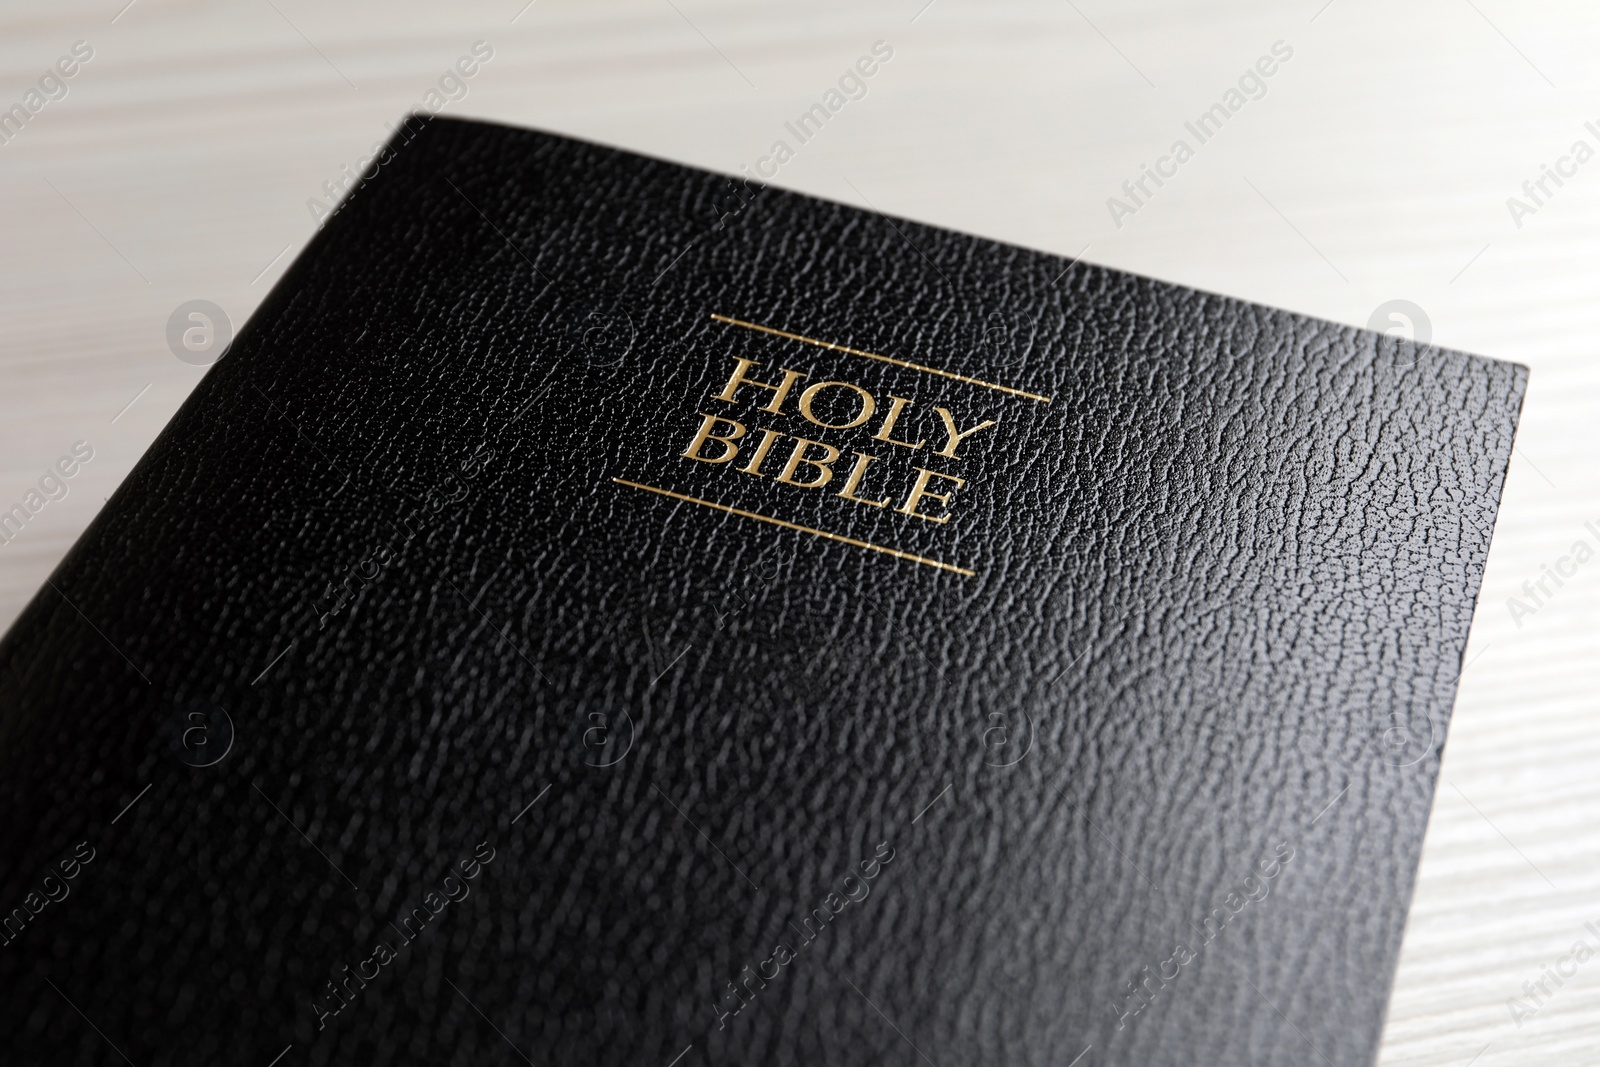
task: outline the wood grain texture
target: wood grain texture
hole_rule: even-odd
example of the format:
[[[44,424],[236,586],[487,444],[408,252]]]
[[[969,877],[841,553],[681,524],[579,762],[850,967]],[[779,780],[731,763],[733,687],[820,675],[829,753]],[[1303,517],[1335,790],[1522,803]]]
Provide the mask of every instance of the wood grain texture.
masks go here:
[[[212,299],[241,324],[316,227],[307,203],[357,161],[478,39],[496,53],[445,112],[547,128],[727,172],[749,165],[877,39],[896,51],[874,82],[772,179],[778,185],[1358,325],[1392,298],[1421,305],[1440,344],[1526,363],[1534,370],[1466,666],[1380,1062],[1395,1065],[1588,1064],[1600,1032],[1600,963],[1586,963],[1518,1027],[1506,1003],[1568,951],[1600,914],[1600,784],[1589,770],[1600,746],[1586,675],[1600,654],[1600,566],[1585,564],[1539,593],[1534,612],[1514,619],[1507,602],[1584,539],[1600,547],[1600,476],[1590,454],[1600,408],[1595,282],[1600,279],[1600,160],[1580,166],[1517,226],[1505,201],[1590,134],[1600,13],[1576,4],[1424,3],[1397,10],[1365,0],[1281,4],[933,3],[736,5],[728,0],[319,5],[300,0],[247,0],[231,5],[115,0],[0,13],[0,106],[10,107],[79,39],[96,54],[0,155],[0,507],[22,500],[46,467],[82,439],[96,455],[0,554],[0,623],[12,620],[201,376],[166,348],[167,316],[186,299]],[[1280,39],[1294,57],[1119,228],[1105,205]]]

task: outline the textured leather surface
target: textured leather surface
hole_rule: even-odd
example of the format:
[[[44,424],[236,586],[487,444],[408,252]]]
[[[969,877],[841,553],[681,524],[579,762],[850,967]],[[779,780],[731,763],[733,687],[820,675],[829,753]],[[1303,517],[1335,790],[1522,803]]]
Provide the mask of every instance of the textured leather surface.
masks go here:
[[[391,155],[301,256],[0,645],[0,909],[23,908],[0,952],[5,1062],[36,1064],[647,1064],[1369,1064],[1374,1054],[1526,371],[1449,351],[1395,352],[1373,334],[778,191],[741,194],[720,177],[550,135],[435,120]],[[780,484],[780,444],[763,477],[684,457],[703,411],[763,426],[839,446],[845,457],[823,490]],[[831,378],[875,393],[878,415],[861,429],[821,430],[794,411],[801,388]],[[767,383],[784,367],[805,373],[781,416],[713,398],[742,356]],[[917,464],[964,478],[943,524],[896,512]],[[1053,399],[1050,403],[713,319],[717,314]],[[617,478],[949,564],[970,575],[621,484]],[[880,457],[860,496],[900,494],[880,509],[837,497],[853,449]],[[926,449],[864,443],[894,396],[913,400],[895,436]],[[945,460],[936,405],[966,425],[995,419]]]

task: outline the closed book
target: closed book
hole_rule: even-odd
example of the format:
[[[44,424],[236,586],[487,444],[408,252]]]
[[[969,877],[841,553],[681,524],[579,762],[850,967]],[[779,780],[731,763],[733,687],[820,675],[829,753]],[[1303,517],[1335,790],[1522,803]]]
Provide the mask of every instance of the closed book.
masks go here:
[[[0,1010],[11,1062],[35,1064],[926,1064],[1369,1064],[1374,1058],[1527,371],[549,134],[465,121],[411,118],[276,286],[0,643]]]

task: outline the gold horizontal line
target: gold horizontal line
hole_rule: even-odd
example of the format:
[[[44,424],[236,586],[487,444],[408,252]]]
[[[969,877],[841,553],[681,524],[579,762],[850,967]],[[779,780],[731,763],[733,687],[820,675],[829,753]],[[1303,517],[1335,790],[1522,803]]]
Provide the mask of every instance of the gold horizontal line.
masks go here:
[[[902,559],[971,577],[976,576],[974,571],[950,564],[864,541],[717,503],[640,483],[614,477],[614,482],[682,501],[701,505],[717,510],[851,545],[857,547],[880,552]]]
[[[718,321],[810,344],[831,350],[839,351],[890,364],[1022,397],[1046,404],[1051,403],[1053,399],[1006,386],[969,377],[943,370],[812,338],[718,314],[712,312],[711,319]]]

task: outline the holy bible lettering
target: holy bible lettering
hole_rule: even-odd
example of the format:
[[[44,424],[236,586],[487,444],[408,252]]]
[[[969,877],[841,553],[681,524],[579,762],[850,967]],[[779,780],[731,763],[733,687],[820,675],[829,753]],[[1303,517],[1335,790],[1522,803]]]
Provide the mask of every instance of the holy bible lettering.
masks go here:
[[[773,378],[754,360],[735,357],[735,365],[723,388],[709,399],[734,407],[755,403],[754,414],[740,413],[740,418],[699,411],[699,426],[681,457],[709,464],[738,464],[732,469],[800,489],[825,489],[836,484],[835,474],[843,475],[832,495],[871,508],[893,507],[897,513],[939,524],[950,522],[953,497],[967,479],[950,472],[916,464],[897,487],[868,469],[883,456],[882,444],[959,462],[967,440],[998,425],[993,418],[963,424],[949,408],[932,406],[937,423],[913,411],[916,399],[889,395],[885,405],[871,390],[849,381],[831,380],[800,386],[809,375],[783,367],[775,380],[761,380],[754,372]],[[796,416],[825,431],[855,431],[866,438],[840,445],[755,425],[758,415]],[[842,463],[844,448],[852,445],[849,459]]]

